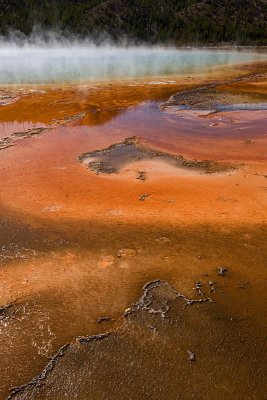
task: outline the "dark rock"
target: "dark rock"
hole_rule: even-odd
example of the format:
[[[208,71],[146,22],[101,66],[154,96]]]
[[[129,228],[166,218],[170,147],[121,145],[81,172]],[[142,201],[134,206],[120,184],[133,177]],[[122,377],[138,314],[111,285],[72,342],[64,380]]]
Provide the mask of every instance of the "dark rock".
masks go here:
[[[144,201],[148,196],[149,198],[149,194],[144,194],[140,196],[139,199],[140,201]]]
[[[111,320],[111,318],[107,316],[103,316],[105,317],[99,317],[98,319],[98,323],[107,322]]]

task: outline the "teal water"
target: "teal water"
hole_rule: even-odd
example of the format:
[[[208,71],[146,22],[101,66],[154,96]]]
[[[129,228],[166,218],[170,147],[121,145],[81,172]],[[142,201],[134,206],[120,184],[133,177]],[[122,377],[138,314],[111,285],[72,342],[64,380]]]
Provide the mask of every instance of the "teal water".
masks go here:
[[[131,78],[179,75],[198,72],[217,66],[242,62],[261,61],[267,60],[267,52],[240,51],[187,49],[183,50],[171,48],[149,47],[126,47],[104,46],[98,47],[91,45],[60,45],[54,44],[50,46],[38,46],[34,45],[20,46],[2,43],[0,47],[0,84],[39,84],[71,82],[80,82],[98,80],[106,80],[120,78]]]

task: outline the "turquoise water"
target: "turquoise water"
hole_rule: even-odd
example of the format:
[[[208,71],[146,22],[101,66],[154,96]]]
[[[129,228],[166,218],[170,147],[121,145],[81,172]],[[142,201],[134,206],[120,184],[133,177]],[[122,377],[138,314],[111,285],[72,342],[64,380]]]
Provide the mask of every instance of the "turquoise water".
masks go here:
[[[73,82],[81,82],[93,80],[107,80],[117,78],[131,78],[161,76],[167,76],[192,73],[225,64],[232,64],[240,62],[260,61],[267,60],[267,53],[262,53],[243,51],[201,50],[193,49],[184,50],[171,48],[131,47],[126,48],[111,46],[104,46],[98,47],[91,45],[81,45],[77,44],[44,46],[22,46],[1,44],[0,49],[0,84],[32,84]]]

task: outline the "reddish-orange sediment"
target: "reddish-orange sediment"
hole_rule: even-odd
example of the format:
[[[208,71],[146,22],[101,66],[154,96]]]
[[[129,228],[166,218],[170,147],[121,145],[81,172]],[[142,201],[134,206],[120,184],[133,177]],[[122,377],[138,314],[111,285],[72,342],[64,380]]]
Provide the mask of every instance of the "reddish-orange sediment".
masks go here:
[[[189,77],[182,81],[165,85],[113,82],[112,85],[54,88],[45,87],[39,92],[27,93],[16,102],[0,108],[0,138],[2,124],[12,123],[12,126],[2,125],[4,135],[32,128],[32,124],[51,128],[37,135],[14,142],[15,145],[0,151],[0,238],[3,244],[1,259],[1,305],[14,302],[19,311],[1,325],[2,382],[0,398],[5,398],[11,386],[22,385],[40,372],[59,347],[77,336],[101,332],[119,326],[122,313],[139,295],[142,284],[156,278],[165,279],[189,296],[195,296],[191,286],[205,272],[212,276],[220,264],[230,269],[230,278],[219,289],[226,294],[218,296],[220,311],[226,320],[232,312],[248,319],[241,327],[261,343],[260,329],[267,323],[261,308],[267,294],[264,287],[266,253],[267,149],[266,111],[224,112],[205,116],[191,111],[160,110],[160,104],[177,91],[208,83],[209,77]],[[236,168],[226,172],[207,174],[190,168],[177,168],[170,163],[155,160],[131,161],[115,174],[96,174],[77,161],[79,154],[105,148],[128,137],[137,136],[150,147],[171,154],[181,154],[187,159],[212,160],[233,163]],[[256,81],[250,79],[221,86],[220,90],[260,93],[266,95],[266,79],[260,75]],[[107,314],[116,319],[103,327],[97,324],[97,318]],[[225,78],[237,77],[241,72],[234,69],[225,73]],[[147,180],[141,181],[137,179],[140,171],[145,171]],[[236,288],[249,280],[249,289],[242,290]],[[210,79],[222,79],[221,72],[217,71]],[[143,201],[138,198],[147,193],[149,196]],[[227,398],[227,390],[218,399]],[[237,400],[239,380],[235,389]]]
[[[265,124],[266,120],[264,111],[220,113],[206,118],[191,116],[187,117],[187,112],[171,115],[158,109],[150,111],[149,106],[141,106],[129,110],[116,120],[99,127],[85,126],[78,123],[52,129],[30,139],[25,140],[1,153],[1,180],[4,184],[1,199],[4,206],[11,207],[15,212],[25,214],[33,223],[35,218],[43,220],[101,220],[106,221],[109,217],[108,210],[120,210],[118,216],[110,211],[111,221],[123,219],[124,222],[149,223],[155,218],[155,209],[159,212],[157,221],[194,223],[217,222],[238,222],[242,217],[248,222],[260,223],[264,221],[266,193],[265,186],[267,138]],[[191,169],[177,168],[169,164],[156,161],[133,162],[125,166],[119,174],[108,175],[89,172],[85,167],[77,162],[77,157],[82,153],[104,148],[133,135],[140,135],[150,147],[174,154],[180,154],[189,159],[227,161],[237,164],[237,169],[226,173],[208,175]],[[141,182],[136,179],[140,170],[147,171],[148,178],[146,182]],[[142,192],[147,192],[151,196],[141,205],[138,199]],[[238,213],[233,212],[236,207]]]

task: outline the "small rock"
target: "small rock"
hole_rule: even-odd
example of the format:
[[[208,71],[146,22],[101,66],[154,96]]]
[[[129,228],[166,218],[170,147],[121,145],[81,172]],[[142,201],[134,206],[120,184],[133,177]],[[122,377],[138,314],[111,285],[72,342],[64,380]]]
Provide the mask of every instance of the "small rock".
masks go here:
[[[127,308],[124,313],[124,317],[126,317],[132,313],[132,309],[131,308]]]
[[[217,275],[221,276],[225,276],[227,271],[229,271],[227,269],[223,267],[219,267],[218,270]]]
[[[148,196],[149,198],[149,194],[144,194],[140,196],[139,199],[140,201],[144,201]]]
[[[194,362],[196,359],[195,354],[188,350],[188,359],[190,362]]]
[[[150,325],[148,325],[148,328],[154,331],[154,334],[156,332],[156,328],[154,326]]]
[[[215,283],[213,281],[209,281],[209,283],[208,283],[210,287],[210,293],[215,292],[216,292],[216,290]]]
[[[142,181],[146,181],[147,179],[146,172],[144,171],[138,171],[138,175],[137,179]]]
[[[202,283],[198,281],[195,283],[195,288],[194,288],[197,292],[199,295],[203,296],[204,294],[202,290],[201,291]]]

